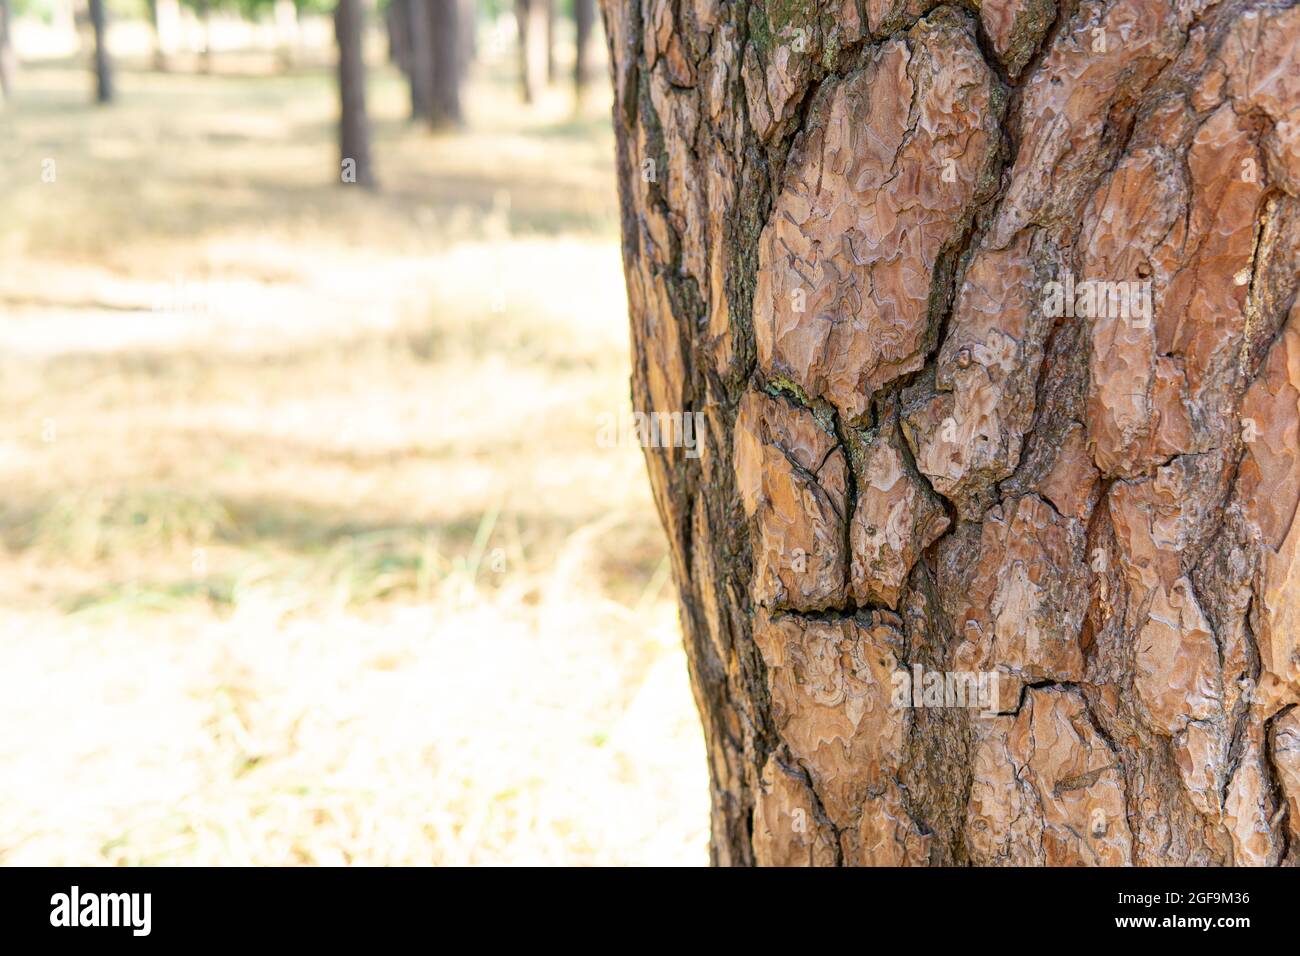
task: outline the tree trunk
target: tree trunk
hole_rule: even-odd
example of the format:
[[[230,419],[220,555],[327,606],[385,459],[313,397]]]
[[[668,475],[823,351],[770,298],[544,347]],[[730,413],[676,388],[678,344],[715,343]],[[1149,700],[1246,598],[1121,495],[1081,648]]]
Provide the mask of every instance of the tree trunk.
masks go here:
[[[431,5],[436,0],[398,0],[405,4],[409,46],[407,54],[412,119],[432,122],[434,118],[434,92],[435,84],[434,61],[434,41],[431,23],[432,13]]]
[[[177,38],[180,28],[180,9],[177,0],[149,0],[149,11],[153,35],[153,49],[152,54],[153,68],[160,72],[168,72],[171,66],[171,57],[179,47]]]
[[[461,70],[459,46],[462,36],[459,24],[458,0],[427,0],[432,38],[432,65],[433,75],[432,98],[432,122],[435,128],[460,125],[461,120],[460,87]]]
[[[389,61],[401,71],[409,79],[410,34],[409,17],[409,0],[391,0],[386,9],[385,17],[388,42]]]
[[[201,26],[201,46],[199,58],[200,62],[199,67],[202,73],[208,74],[212,72],[211,38],[210,19],[210,5],[209,0],[196,0],[196,14]]]
[[[147,0],[147,8],[152,34],[153,43],[152,50],[152,58],[153,68],[160,72],[166,72],[168,68],[167,59],[163,48],[159,20],[159,14],[157,0]]]
[[[108,28],[106,0],[88,0],[90,18],[94,35],[94,67],[96,83],[96,101],[101,104],[110,103],[114,97],[114,90],[111,60],[107,46],[107,34]]]
[[[548,84],[555,83],[557,76],[555,49],[556,14],[555,0],[536,0],[542,5],[545,21],[545,77]]]
[[[0,0],[0,99],[6,100],[11,98],[13,90],[13,78],[15,67],[15,59],[12,46],[11,31],[12,7],[11,0]]]
[[[1151,1],[984,0],[980,11],[899,0],[778,5],[603,1],[614,83],[625,266],[634,346],[633,398],[658,508],[668,535],[693,686],[707,739],[712,785],[712,857],[717,864],[1298,864],[1300,859],[1300,353],[1300,141],[1289,118],[1300,108],[1300,5]]]
[[[375,184],[370,155],[369,128],[366,106],[365,69],[363,54],[364,12],[361,0],[338,0],[334,15],[336,37],[339,50],[338,71],[340,98],[340,133],[341,179],[344,184],[354,183],[367,188],[374,188]]]
[[[475,0],[459,0],[458,21],[461,39],[457,49],[460,79],[464,81],[468,75],[469,69],[477,56],[477,20]]]
[[[294,0],[274,0],[274,20],[276,27],[277,58],[282,69],[290,69],[296,63],[299,40],[299,23],[297,6]]]
[[[595,0],[574,0],[575,40],[575,58],[574,77],[576,97],[580,103],[583,99],[590,80],[591,36],[594,24],[595,8]]]
[[[520,76],[522,97],[525,103],[532,103],[545,82],[546,11],[543,6],[543,0],[515,0],[515,9],[519,35]]]

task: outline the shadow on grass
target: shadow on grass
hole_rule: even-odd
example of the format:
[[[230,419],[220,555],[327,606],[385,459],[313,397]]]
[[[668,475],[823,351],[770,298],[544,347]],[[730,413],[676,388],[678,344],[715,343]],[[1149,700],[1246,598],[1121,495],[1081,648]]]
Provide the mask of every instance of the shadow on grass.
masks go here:
[[[369,520],[344,510],[281,497],[236,496],[203,498],[166,491],[109,502],[89,519],[78,501],[8,503],[0,512],[0,540],[15,556],[33,549],[50,559],[92,562],[100,567],[100,584],[54,597],[57,607],[70,614],[124,611],[163,612],[198,603],[220,612],[232,610],[254,593],[302,609],[326,606],[357,608],[389,600],[432,602],[449,581],[491,590],[508,580],[525,584],[525,594],[537,594],[568,544],[594,525],[609,525],[585,557],[590,565],[586,582],[632,604],[656,576],[665,557],[662,538],[650,515],[568,514],[533,508],[459,515],[448,520],[401,523]],[[210,553],[214,568],[192,566],[196,560],[206,564]],[[111,573],[129,565],[135,573]]]

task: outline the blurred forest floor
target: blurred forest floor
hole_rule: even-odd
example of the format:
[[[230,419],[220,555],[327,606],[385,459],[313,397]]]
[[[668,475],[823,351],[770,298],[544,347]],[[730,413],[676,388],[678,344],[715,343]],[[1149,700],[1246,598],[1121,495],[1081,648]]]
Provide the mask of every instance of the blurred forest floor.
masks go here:
[[[605,79],[576,118],[567,85],[530,110],[519,105],[507,63],[479,65],[466,92],[467,129],[437,137],[408,123],[401,77],[372,65],[369,95],[380,194],[337,185],[334,74],[322,66],[280,75],[241,75],[228,57],[214,76],[119,71],[120,103],[104,110],[89,105],[87,70],[79,64],[27,65],[16,100],[0,112],[0,768],[0,864],[706,863],[708,807],[704,753],[679,641],[666,553],[638,448],[597,446],[597,417],[628,408],[628,351]]]

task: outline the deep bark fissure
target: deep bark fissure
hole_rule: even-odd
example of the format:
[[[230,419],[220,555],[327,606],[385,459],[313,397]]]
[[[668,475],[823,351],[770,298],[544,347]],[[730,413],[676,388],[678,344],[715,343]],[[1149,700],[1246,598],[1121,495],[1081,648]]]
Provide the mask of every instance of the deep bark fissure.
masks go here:
[[[1297,828],[1291,818],[1292,808],[1282,785],[1282,777],[1277,763],[1274,746],[1264,747],[1265,763],[1269,777],[1271,794],[1278,807],[1277,815],[1272,822],[1276,824],[1282,834],[1283,844],[1281,859],[1291,859],[1291,850]],[[1297,706],[1293,704],[1284,708],[1265,722],[1264,741],[1275,742],[1277,723],[1295,712]]]

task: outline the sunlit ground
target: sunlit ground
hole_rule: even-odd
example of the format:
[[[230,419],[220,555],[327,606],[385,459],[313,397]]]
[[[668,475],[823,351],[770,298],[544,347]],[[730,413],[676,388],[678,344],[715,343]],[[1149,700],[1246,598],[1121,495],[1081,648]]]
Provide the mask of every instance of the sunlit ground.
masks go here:
[[[28,66],[20,75],[21,100],[0,110],[0,789],[0,862],[11,864],[705,863],[707,799],[704,755],[679,641],[663,543],[638,448],[600,448],[597,416],[627,408],[628,353],[605,86],[576,120],[566,86],[529,112],[517,104],[505,62],[480,64],[467,96],[468,130],[439,138],[408,125],[401,78],[386,68],[371,73],[378,197],[335,184],[333,76],[309,65],[290,75],[235,75],[241,63],[229,56],[214,77],[123,71],[118,106],[90,107],[86,70],[74,64]]]

